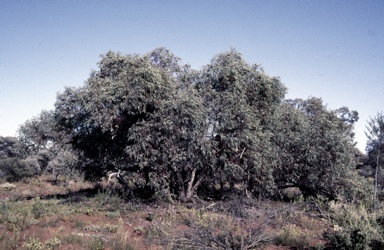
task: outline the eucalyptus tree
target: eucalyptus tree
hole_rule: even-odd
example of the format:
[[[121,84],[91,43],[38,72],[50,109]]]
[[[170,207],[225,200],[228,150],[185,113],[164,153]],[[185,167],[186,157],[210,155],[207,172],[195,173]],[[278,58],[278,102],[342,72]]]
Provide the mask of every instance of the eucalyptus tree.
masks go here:
[[[274,185],[272,174],[273,166],[275,162],[270,141],[271,132],[267,128],[272,114],[283,98],[285,93],[285,88],[278,78],[270,77],[264,73],[258,65],[253,65],[246,63],[240,53],[233,49],[231,51],[217,55],[212,60],[202,71],[197,87],[203,95],[205,104],[208,110],[208,117],[209,129],[206,133],[212,144],[210,163],[213,168],[212,176],[214,181],[219,182],[222,187],[229,182],[232,187],[237,183],[245,183],[247,189],[259,195],[272,190]]]
[[[368,139],[366,150],[369,156],[370,164],[375,167],[374,188],[374,196],[373,201],[374,205],[374,209],[376,209],[377,203],[378,175],[381,169],[381,162],[383,161],[384,141],[384,112],[379,112],[376,116],[372,118],[368,121],[368,125],[366,126],[367,132],[366,130],[366,135]]]
[[[350,187],[347,180],[350,178],[351,172],[355,168],[354,157],[353,124],[358,118],[357,112],[349,110],[345,108],[337,110],[328,110],[320,98],[313,97],[306,100],[299,99],[293,100],[287,100],[284,104],[279,107],[275,117],[273,142],[277,149],[279,163],[274,173],[274,177],[278,187],[282,188],[292,186],[300,188],[305,195],[324,195],[330,198],[335,198],[338,192],[348,191]]]
[[[184,201],[191,199],[205,176],[204,169],[205,168],[203,151],[204,137],[207,124],[205,120],[205,110],[201,98],[193,88],[191,83],[195,78],[196,74],[186,65],[181,65],[178,58],[163,47],[143,56],[137,55],[123,55],[119,53],[109,52],[102,56],[99,66],[99,70],[93,71],[83,87],[75,89],[68,88],[57,98],[55,114],[58,123],[66,134],[69,142],[78,153],[82,161],[81,168],[88,178],[99,178],[109,171],[119,171],[132,175],[136,173],[140,178],[133,180],[138,186],[142,185],[155,191],[162,190],[172,190]]]

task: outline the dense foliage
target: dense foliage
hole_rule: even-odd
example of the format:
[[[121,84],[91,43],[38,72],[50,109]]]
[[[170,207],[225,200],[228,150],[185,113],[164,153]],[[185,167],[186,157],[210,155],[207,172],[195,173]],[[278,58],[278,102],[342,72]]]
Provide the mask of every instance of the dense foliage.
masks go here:
[[[37,156],[30,156],[26,155],[24,151],[21,143],[16,138],[12,137],[4,137],[0,136],[0,178],[4,179],[8,181],[18,181],[24,178],[33,176],[39,174],[41,171],[41,167],[45,164],[41,161],[43,160]]]
[[[244,183],[247,190],[257,195],[270,193],[275,188],[272,175],[276,160],[273,153],[273,148],[270,142],[271,134],[268,128],[272,114],[284,97],[285,89],[279,79],[267,76],[258,65],[250,65],[243,60],[242,55],[233,49],[229,52],[218,55],[202,71],[200,81],[197,86],[204,99],[209,130],[207,135],[212,145],[210,162],[214,168],[211,180],[220,182],[222,189],[225,183],[230,183],[232,190],[235,183]]]
[[[338,110],[328,110],[319,98],[304,100],[284,100],[286,89],[278,77],[269,77],[259,65],[246,63],[239,51],[233,50],[215,56],[210,63],[198,71],[182,64],[180,59],[163,47],[144,55],[125,55],[111,51],[101,56],[98,70],[92,72],[83,87],[67,88],[57,96],[55,110],[42,112],[40,116],[26,122],[20,129],[20,140],[24,146],[34,152],[45,152],[56,167],[80,170],[88,179],[95,180],[104,176],[109,172],[119,172],[125,185],[131,181],[136,188],[188,201],[192,199],[199,189],[239,191],[257,197],[274,195],[278,189],[297,186],[304,194],[311,195],[321,194],[333,199],[340,192],[354,187],[345,184],[354,167],[353,123],[359,118],[357,113],[344,107]]]
[[[347,187],[345,180],[354,168],[354,148],[352,131],[353,123],[358,119],[356,112],[351,112],[345,108],[334,111],[330,111],[322,104],[322,100],[317,98],[310,98],[307,100],[288,100],[280,106],[275,115],[275,123],[272,125],[274,133],[273,141],[277,149],[278,159],[279,162],[275,172],[275,180],[278,185],[282,186],[292,186],[299,187],[306,194],[319,194],[331,197],[335,197],[337,193]],[[343,120],[347,115],[350,119],[347,121]]]

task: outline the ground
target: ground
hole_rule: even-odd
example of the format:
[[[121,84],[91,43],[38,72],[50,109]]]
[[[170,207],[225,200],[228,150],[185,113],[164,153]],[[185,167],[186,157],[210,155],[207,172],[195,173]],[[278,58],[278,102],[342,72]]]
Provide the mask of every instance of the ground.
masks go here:
[[[311,203],[300,201],[291,202],[273,201],[261,201],[237,199],[218,200],[200,200],[193,204],[187,204],[142,200],[128,200],[111,191],[106,183],[64,182],[53,185],[50,176],[43,176],[22,182],[12,183],[4,183],[0,185],[0,244],[3,249],[98,249],[242,249],[307,249],[311,248],[322,249],[325,245],[324,232],[332,230],[332,225]]]

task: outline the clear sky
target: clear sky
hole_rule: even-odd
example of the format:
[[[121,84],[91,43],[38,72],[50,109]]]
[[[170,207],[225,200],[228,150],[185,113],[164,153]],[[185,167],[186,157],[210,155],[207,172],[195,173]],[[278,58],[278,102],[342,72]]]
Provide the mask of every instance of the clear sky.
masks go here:
[[[280,77],[288,89],[287,98],[307,98],[311,96],[321,97],[331,110],[344,106],[359,112],[360,120],[355,128],[358,147],[364,151],[366,139],[364,134],[366,121],[384,108],[384,0],[348,0],[275,1],[247,0],[220,1],[208,0],[157,1],[153,0],[129,1],[99,1],[95,0],[37,1],[0,0],[0,136],[15,136],[19,125],[46,109],[52,109],[58,92],[62,91],[65,86],[82,86],[92,69],[97,69],[98,56],[110,50],[127,54],[148,52],[158,47],[166,47],[196,70],[209,63],[212,57],[233,47],[243,54],[246,61],[261,64],[268,75]]]

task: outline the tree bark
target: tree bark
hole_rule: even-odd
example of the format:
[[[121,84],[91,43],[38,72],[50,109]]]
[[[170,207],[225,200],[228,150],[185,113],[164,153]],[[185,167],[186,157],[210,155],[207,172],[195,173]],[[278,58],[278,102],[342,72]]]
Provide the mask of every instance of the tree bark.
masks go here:
[[[184,186],[184,181],[182,177],[180,172],[177,169],[176,171],[175,170],[176,174],[180,187],[179,188],[179,197],[180,201],[185,202],[186,202],[186,194]]]
[[[193,183],[196,177],[196,170],[195,168],[192,172],[191,180],[189,181],[188,186],[186,197],[187,201],[191,200],[193,195],[196,193],[197,189],[200,185],[203,179],[203,176],[200,176],[194,184]]]

